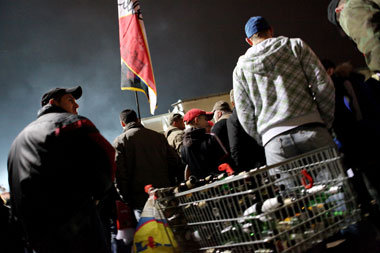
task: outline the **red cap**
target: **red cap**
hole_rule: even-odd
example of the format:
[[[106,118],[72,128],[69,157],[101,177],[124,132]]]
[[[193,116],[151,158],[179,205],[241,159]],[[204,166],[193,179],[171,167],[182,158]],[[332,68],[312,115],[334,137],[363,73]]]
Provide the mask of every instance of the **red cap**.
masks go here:
[[[212,119],[213,117],[213,112],[207,112],[203,110],[197,109],[195,108],[190,110],[185,114],[183,118],[184,122],[188,123],[192,121],[196,117],[200,116],[201,115],[206,115],[206,120],[208,121]]]

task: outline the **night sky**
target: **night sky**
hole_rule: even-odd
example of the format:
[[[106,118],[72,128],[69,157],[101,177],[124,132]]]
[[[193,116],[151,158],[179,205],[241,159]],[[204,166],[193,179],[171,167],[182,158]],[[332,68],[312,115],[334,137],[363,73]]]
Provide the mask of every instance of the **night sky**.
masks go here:
[[[117,1],[95,0],[62,0],[58,1],[46,0],[0,0],[0,90],[1,94],[0,105],[2,118],[0,125],[0,185],[7,186],[7,156],[12,141],[27,124],[35,119],[39,108],[41,95],[48,90],[55,87],[69,87],[81,85],[84,91],[83,97],[78,100],[80,114],[92,120],[104,136],[111,142],[122,130],[118,119],[119,111],[128,108],[136,109],[133,91],[120,91],[120,64]],[[152,59],[158,94],[158,107],[156,114],[166,113],[171,109],[170,105],[180,99],[185,99],[229,91],[232,87],[232,72],[237,60],[249,47],[244,40],[244,25],[250,16],[264,15],[275,30],[275,35],[303,38],[320,58],[329,58],[336,62],[351,61],[355,67],[364,67],[364,60],[352,42],[340,35],[334,26],[328,23],[326,16],[327,0],[190,0],[140,0]],[[150,117],[148,104],[144,95],[139,94],[141,117]]]

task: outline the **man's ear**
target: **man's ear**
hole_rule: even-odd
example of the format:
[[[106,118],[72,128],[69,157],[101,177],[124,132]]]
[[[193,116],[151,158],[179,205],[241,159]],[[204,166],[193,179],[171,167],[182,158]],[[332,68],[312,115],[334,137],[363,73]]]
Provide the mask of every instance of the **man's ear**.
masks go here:
[[[195,125],[198,125],[199,120],[198,117],[195,117],[193,121]]]
[[[245,38],[246,42],[251,46],[253,45],[252,41],[248,38]]]
[[[272,38],[274,35],[274,31],[272,27],[270,27],[270,34]]]
[[[48,103],[51,105],[56,105],[57,101],[56,103],[56,100],[52,99],[50,99]]]

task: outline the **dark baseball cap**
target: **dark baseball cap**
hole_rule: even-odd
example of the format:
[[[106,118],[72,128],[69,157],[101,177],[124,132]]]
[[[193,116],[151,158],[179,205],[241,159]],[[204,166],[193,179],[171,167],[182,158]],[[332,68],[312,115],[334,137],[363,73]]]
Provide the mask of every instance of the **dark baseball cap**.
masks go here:
[[[216,113],[214,112],[217,110],[223,111],[227,112],[231,112],[232,111],[229,104],[227,102],[223,101],[219,101],[215,103],[213,107],[212,112]]]
[[[50,90],[43,95],[41,100],[41,104],[42,106],[46,105],[49,101],[51,99],[53,99],[65,94],[72,94],[72,95],[75,99],[79,99],[80,98],[82,94],[82,90],[81,86],[76,86],[78,87],[66,88],[55,88]]]
[[[270,29],[270,26],[266,19],[261,16],[253,16],[255,17],[251,17],[247,22],[245,26],[245,31],[247,38],[251,38],[256,33]]]
[[[183,116],[181,114],[177,113],[172,113],[169,117],[169,123],[170,125],[174,123],[172,122],[179,120],[183,118]]]

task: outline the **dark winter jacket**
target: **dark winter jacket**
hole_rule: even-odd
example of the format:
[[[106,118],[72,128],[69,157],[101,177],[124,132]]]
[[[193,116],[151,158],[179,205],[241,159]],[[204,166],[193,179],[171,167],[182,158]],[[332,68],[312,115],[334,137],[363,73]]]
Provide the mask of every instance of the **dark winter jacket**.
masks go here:
[[[227,120],[230,115],[229,113],[228,116],[228,117],[221,118],[218,122],[216,122],[214,126],[211,128],[211,132],[218,136],[218,138],[219,138],[226,149],[228,152],[229,150],[229,144],[227,128]]]
[[[264,148],[257,144],[257,142],[252,137],[247,134],[239,122],[235,107],[232,114],[227,121],[227,126],[231,157],[233,160],[238,171],[246,170],[258,167],[265,164],[265,159]]]
[[[167,187],[173,185],[175,177],[179,169],[180,158],[173,148],[169,145],[164,135],[146,128],[139,123],[133,122],[126,125],[122,134],[115,139],[113,144],[116,150],[116,163],[117,167],[116,174],[116,182],[122,196],[133,208],[142,209],[148,198],[148,194],[144,192],[144,187],[150,184],[156,188]]]
[[[186,130],[184,135],[183,146],[181,150],[182,158],[183,162],[188,165],[191,175],[194,175],[198,178],[203,178],[207,176],[212,173],[218,173],[218,166],[226,160],[226,154],[218,142],[215,136],[206,133],[204,128],[197,129],[195,128],[190,129]]]
[[[12,209],[24,228],[29,241],[41,252],[105,252],[104,245],[104,236],[95,205],[95,200],[102,200],[106,195],[112,184],[111,176],[114,165],[114,151],[112,147],[100,134],[91,121],[84,117],[68,113],[62,109],[51,105],[46,105],[40,111],[37,119],[26,127],[16,138],[11,147],[8,159],[8,169]]]

